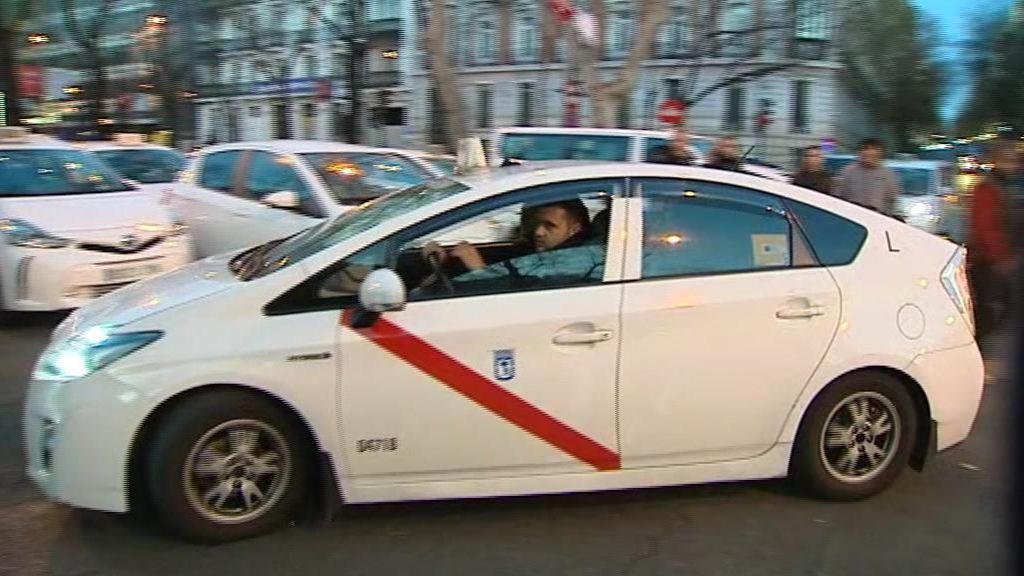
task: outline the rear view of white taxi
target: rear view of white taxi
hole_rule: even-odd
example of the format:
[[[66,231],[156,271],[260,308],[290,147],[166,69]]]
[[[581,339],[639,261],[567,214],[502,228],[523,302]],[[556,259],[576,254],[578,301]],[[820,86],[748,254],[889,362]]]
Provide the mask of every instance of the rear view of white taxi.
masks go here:
[[[6,311],[44,311],[76,308],[129,283],[181,266],[190,260],[191,246],[182,229],[174,226],[155,199],[135,189],[95,156],[55,140],[8,128],[0,130],[0,314]]]

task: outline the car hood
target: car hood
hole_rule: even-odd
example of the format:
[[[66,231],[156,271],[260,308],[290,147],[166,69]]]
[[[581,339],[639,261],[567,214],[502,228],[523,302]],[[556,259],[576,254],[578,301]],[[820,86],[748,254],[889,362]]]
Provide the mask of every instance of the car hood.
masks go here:
[[[90,194],[8,197],[0,199],[0,217],[22,219],[48,232],[60,235],[77,231],[129,227],[142,223],[166,223],[167,217],[151,192],[131,191]]]
[[[58,326],[53,335],[54,340],[62,339],[98,325],[120,326],[132,323],[179,306],[200,300],[236,286],[240,283],[227,267],[232,255],[220,255],[202,260],[164,274],[132,284],[102,297],[77,310]]]

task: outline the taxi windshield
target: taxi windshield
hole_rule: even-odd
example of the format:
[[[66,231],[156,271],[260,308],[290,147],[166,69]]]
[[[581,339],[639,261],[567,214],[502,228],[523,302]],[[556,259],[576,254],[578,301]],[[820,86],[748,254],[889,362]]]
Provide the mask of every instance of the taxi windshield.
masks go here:
[[[355,236],[389,220],[450,197],[468,189],[466,185],[444,178],[439,178],[381,197],[283,240],[276,240],[240,254],[231,262],[231,269],[240,279],[247,280],[262,276],[291,265],[323,250]]]
[[[131,190],[109,166],[90,153],[71,149],[31,149],[0,150],[0,197],[64,195],[113,192],[121,192]]]
[[[153,148],[151,149],[121,149],[96,151],[96,154],[126,178],[145,184],[166,183],[174,181],[178,173],[183,169],[186,160],[184,155],[176,151]]]
[[[348,205],[358,204],[410,186],[421,184],[434,176],[413,161],[394,154],[358,152],[332,152],[330,153],[305,153],[300,155],[313,169],[321,179],[333,197],[339,204]]]

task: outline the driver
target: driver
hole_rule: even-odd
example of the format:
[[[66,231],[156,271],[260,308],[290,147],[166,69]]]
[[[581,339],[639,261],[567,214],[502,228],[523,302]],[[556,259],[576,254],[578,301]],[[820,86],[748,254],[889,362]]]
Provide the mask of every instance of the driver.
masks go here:
[[[509,259],[535,253],[582,245],[589,239],[591,231],[589,215],[586,207],[581,200],[576,199],[540,205],[524,211],[522,219],[523,223],[522,227],[527,237],[527,242],[522,245],[519,252],[505,259]],[[476,247],[467,242],[462,242],[447,251],[435,242],[431,241],[424,247],[422,252],[425,259],[430,260],[433,256],[439,265],[447,265],[458,259],[467,270],[473,271],[483,268],[488,264]]]

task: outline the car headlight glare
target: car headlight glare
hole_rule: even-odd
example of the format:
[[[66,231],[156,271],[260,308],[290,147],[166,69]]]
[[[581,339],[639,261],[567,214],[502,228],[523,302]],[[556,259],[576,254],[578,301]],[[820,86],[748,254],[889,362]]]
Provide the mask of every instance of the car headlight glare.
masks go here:
[[[54,343],[43,353],[34,371],[33,378],[39,380],[67,381],[85,377],[154,342],[163,336],[162,331],[145,331],[121,333],[114,333],[112,327],[98,326]]]
[[[65,248],[72,242],[67,239],[54,236],[30,223],[21,219],[13,218],[11,219],[0,219],[0,235],[4,236],[8,244],[16,246],[34,248]]]
[[[926,215],[930,213],[931,209],[929,205],[923,202],[915,202],[910,208],[909,212],[911,216],[915,216],[917,217]]]

